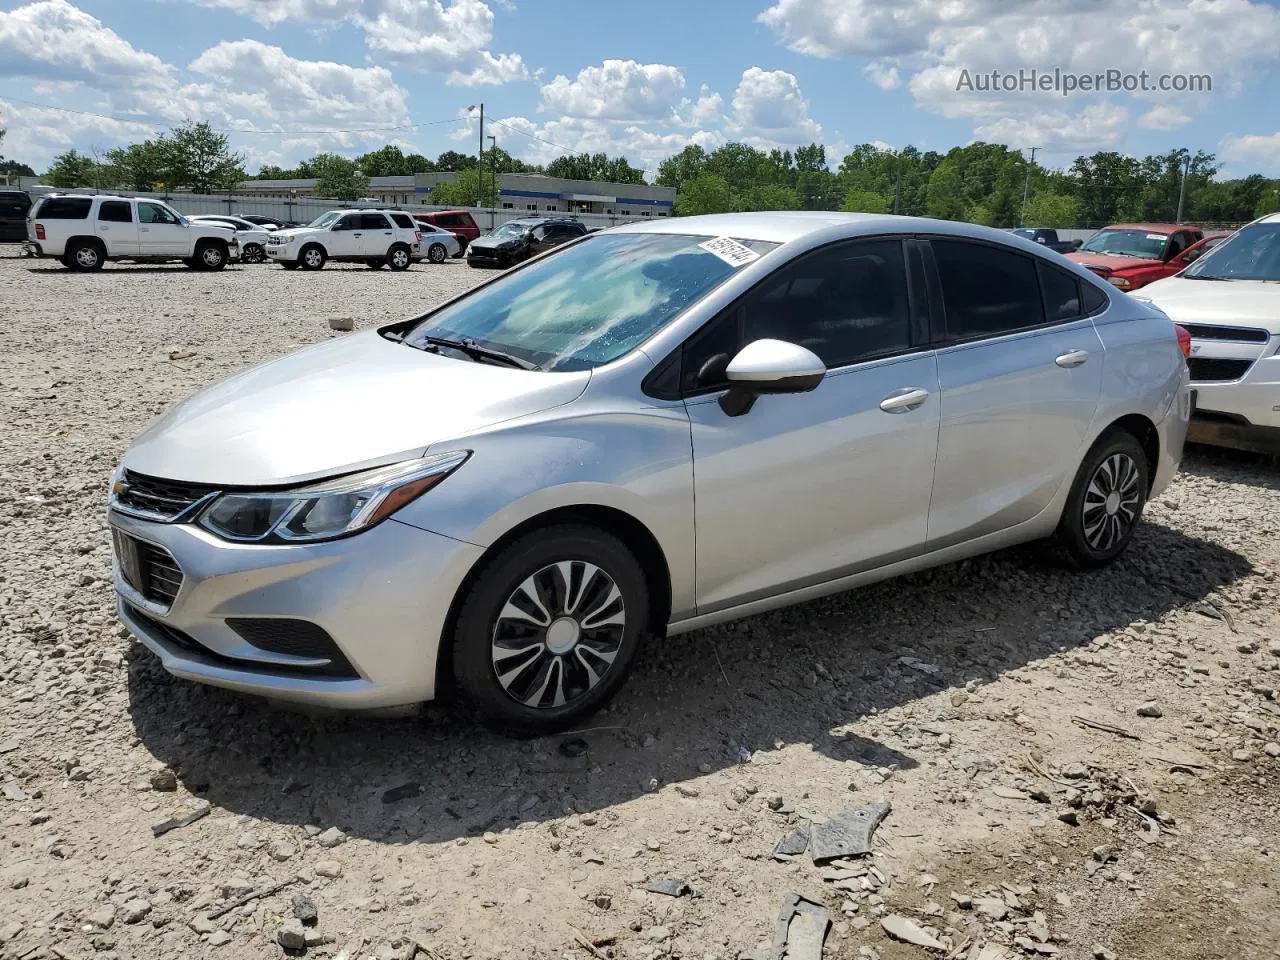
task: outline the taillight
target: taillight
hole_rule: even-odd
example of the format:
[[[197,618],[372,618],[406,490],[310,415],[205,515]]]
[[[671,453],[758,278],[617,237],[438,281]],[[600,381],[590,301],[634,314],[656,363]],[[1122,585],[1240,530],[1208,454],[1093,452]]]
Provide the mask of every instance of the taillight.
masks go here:
[[[35,223],[35,229],[36,239],[41,240],[46,240],[46,234],[44,226],[40,223]]]
[[[1175,330],[1179,346],[1185,359],[1189,359],[1192,351],[1192,337],[1188,330],[1180,325],[1175,324]]]

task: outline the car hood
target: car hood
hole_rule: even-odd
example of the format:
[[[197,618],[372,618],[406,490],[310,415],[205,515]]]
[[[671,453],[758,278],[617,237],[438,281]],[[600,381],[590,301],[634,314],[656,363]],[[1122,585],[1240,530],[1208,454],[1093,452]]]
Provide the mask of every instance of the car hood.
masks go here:
[[[1163,279],[1142,288],[1135,296],[1149,300],[1165,312],[1176,322],[1258,326],[1266,328],[1272,335],[1280,335],[1280,283],[1242,280],[1221,282],[1191,279],[1178,276]]]
[[[490,235],[482,235],[471,242],[470,246],[482,249],[492,249],[508,245],[514,245],[518,242],[518,238],[510,237],[503,237],[501,238]]]
[[[316,228],[302,227],[296,227],[294,228],[287,228],[271,231],[271,235],[277,237],[295,237],[314,232]]]
[[[1126,256],[1076,251],[1066,254],[1066,258],[1089,268],[1100,268],[1105,272],[1113,272],[1131,269],[1145,269],[1160,266],[1162,261]]]
[[[473,362],[421,351],[369,331],[316,346],[250,369],[206,389],[167,412],[140,435],[125,453],[124,466],[138,473],[169,479],[223,486],[287,486],[421,455],[430,445],[572,401],[584,391],[591,372],[547,373]]]

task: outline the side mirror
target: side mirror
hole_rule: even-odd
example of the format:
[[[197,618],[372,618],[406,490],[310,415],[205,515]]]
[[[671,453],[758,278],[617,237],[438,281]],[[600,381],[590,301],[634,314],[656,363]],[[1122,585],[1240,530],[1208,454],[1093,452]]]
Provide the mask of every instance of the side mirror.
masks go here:
[[[1199,258],[1204,253],[1203,249],[1189,249],[1175,259],[1185,264],[1190,264]]]
[[[773,394],[802,393],[815,389],[825,376],[826,366],[818,356],[803,346],[775,339],[761,339],[745,345],[727,365],[725,376],[731,388],[720,400],[721,407],[727,415],[735,417],[748,413],[759,394]]]

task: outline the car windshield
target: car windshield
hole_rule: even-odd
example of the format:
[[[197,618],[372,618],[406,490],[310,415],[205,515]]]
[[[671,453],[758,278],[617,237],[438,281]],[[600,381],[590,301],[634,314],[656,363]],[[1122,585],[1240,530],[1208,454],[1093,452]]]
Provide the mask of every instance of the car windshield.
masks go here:
[[[413,346],[424,347],[432,337],[469,343],[524,359],[544,370],[571,371],[589,369],[621,357],[653,335],[685,309],[756,258],[741,250],[743,246],[760,256],[777,245],[758,241],[720,241],[732,250],[722,256],[700,246],[712,237],[645,233],[597,234],[507,275],[422,319],[403,339]],[[743,256],[734,258],[733,248]]]
[[[1109,229],[1100,231],[1083,244],[1080,251],[1133,257],[1156,260],[1162,259],[1165,246],[1169,239],[1168,235],[1146,231],[1141,229]]]
[[[529,229],[527,225],[514,222],[507,222],[502,225],[492,232],[493,237],[505,239],[519,237]]]
[[[1256,223],[1243,228],[1220,243],[1190,266],[1181,276],[1196,279],[1241,280],[1280,282],[1280,223]]]
[[[340,211],[331,211],[321,215],[307,225],[310,228],[322,228],[327,226],[336,219],[340,215]]]

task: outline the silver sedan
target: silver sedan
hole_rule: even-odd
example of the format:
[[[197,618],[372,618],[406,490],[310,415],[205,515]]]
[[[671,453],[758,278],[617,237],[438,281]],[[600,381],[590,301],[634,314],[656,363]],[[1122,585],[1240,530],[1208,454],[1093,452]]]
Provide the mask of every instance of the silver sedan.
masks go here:
[[[415,220],[415,225],[420,231],[421,239],[413,256],[414,262],[428,261],[432,263],[439,264],[450,258],[458,258],[462,252],[461,242],[453,233],[421,220]]]
[[[1023,542],[1045,540],[1075,568],[1103,567],[1126,549],[1148,501],[1177,471],[1191,407],[1184,338],[1160,310],[1113,291],[1095,275],[1008,233],[952,222],[834,213],[768,213],[668,219],[597,232],[538,257],[422,315],[249,369],[173,408],[132,443],[112,481],[110,508],[119,617],[174,675],[268,697],[354,708],[425,702],[450,685],[493,727],[525,736],[576,724],[615,694],[648,634],[676,634]]]

